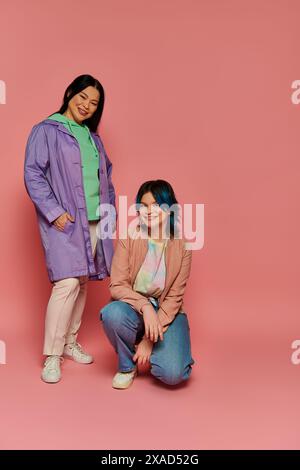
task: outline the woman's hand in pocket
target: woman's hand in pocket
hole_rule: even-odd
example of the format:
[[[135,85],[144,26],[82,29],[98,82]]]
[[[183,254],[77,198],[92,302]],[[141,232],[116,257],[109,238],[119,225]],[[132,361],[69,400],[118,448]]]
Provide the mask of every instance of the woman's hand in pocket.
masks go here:
[[[53,223],[53,224],[58,230],[63,231],[68,220],[69,220],[72,222],[76,221],[75,220],[68,212],[65,212],[65,213],[59,216]]]

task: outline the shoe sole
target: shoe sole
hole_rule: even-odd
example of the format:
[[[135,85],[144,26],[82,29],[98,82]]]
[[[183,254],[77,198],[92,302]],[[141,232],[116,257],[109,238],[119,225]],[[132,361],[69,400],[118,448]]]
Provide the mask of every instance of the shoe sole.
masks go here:
[[[53,384],[58,383],[61,379],[61,377],[57,380],[56,381],[46,380],[41,376],[41,380],[45,383],[49,384]]]
[[[94,358],[91,362],[81,362],[74,359],[74,357],[65,353],[64,352],[63,357],[71,360],[79,364],[83,364],[85,365],[92,364],[94,362]]]

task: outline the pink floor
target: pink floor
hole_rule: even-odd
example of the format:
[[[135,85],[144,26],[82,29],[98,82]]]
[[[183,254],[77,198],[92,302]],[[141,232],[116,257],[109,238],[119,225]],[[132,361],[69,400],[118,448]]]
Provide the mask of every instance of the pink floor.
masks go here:
[[[245,298],[234,299],[231,295],[220,295],[214,301],[202,302],[202,330],[191,316],[193,354],[196,361],[190,383],[173,389],[160,384],[145,372],[138,377],[131,388],[125,391],[118,391],[111,388],[111,380],[115,370],[116,358],[98,323],[95,297],[97,286],[90,283],[89,298],[85,320],[80,340],[95,356],[95,363],[88,366],[76,364],[68,360],[63,363],[63,380],[57,385],[46,385],[40,379],[40,358],[39,351],[41,339],[42,317],[35,329],[29,312],[21,313],[29,318],[27,329],[23,322],[22,331],[10,330],[8,320],[6,330],[7,354],[7,364],[0,366],[1,382],[0,425],[0,445],[2,449],[234,449],[286,449],[299,448],[299,426],[300,366],[292,365],[290,358],[294,327],[284,328],[283,306],[278,299],[271,302],[267,298],[258,305],[253,298],[245,305]],[[268,336],[268,327],[264,320],[258,321],[263,310],[273,314],[273,329],[279,333]],[[243,334],[238,334],[239,324],[235,321],[234,328],[231,319],[236,318],[238,311],[243,312]],[[221,308],[224,312],[224,324],[213,324],[215,315],[220,313]],[[296,303],[289,299],[290,312],[297,307]],[[280,322],[283,328],[279,334]]]

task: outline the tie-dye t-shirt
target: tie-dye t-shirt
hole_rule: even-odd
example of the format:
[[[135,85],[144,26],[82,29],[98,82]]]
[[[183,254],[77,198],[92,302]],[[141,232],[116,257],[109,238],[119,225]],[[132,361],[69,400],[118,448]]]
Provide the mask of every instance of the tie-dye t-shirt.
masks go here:
[[[148,297],[158,298],[165,286],[166,269],[165,262],[165,250],[168,240],[159,241],[149,238],[148,241],[148,250],[143,263],[137,275],[133,286],[134,290]]]

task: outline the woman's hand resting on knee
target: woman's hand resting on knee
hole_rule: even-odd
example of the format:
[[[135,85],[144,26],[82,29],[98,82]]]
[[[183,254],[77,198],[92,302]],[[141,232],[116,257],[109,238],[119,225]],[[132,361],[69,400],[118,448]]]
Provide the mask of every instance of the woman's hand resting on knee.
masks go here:
[[[150,303],[143,306],[142,311],[144,321],[145,331],[145,336],[153,342],[157,342],[159,337],[162,342],[163,338],[163,328],[157,316],[157,314],[153,306]]]
[[[133,361],[138,363],[137,364],[140,366],[149,362],[153,347],[153,342],[147,338],[145,336],[137,346],[135,355],[133,357]]]

